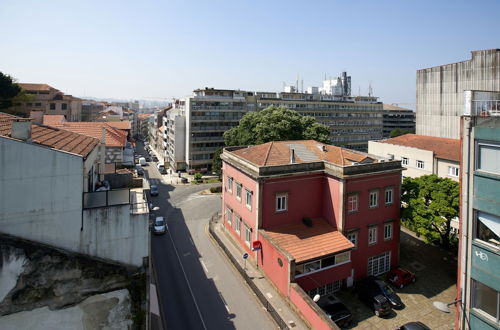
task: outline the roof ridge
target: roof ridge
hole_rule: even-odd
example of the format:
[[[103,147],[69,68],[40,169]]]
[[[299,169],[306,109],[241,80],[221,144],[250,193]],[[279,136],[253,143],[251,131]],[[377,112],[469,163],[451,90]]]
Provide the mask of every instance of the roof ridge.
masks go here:
[[[269,143],[269,147],[267,151],[266,156],[264,160],[263,164],[264,166],[267,162],[268,158],[270,154],[270,151],[273,145],[274,141],[272,141]]]

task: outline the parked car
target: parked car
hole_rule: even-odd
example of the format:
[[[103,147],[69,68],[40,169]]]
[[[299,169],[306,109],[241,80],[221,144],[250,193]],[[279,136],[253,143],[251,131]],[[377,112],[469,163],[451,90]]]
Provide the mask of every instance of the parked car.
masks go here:
[[[424,324],[420,322],[409,322],[396,329],[397,330],[429,330],[431,329]]]
[[[163,217],[159,216],[160,217],[156,217],[153,227],[153,233],[156,234],[164,234],[166,231],[166,225]]]
[[[397,268],[390,271],[387,276],[387,280],[396,287],[400,288],[400,289],[407,285],[416,281],[416,275],[413,273],[405,269],[399,268]]]
[[[153,155],[151,158],[153,162],[158,162],[158,159],[156,155]]]
[[[146,156],[145,158],[147,162],[151,162],[151,157],[150,156]]]
[[[352,320],[352,314],[348,308],[336,297],[332,294],[325,296],[320,298],[317,303],[319,307],[323,310],[328,317],[340,327],[348,327]]]
[[[158,186],[154,185],[151,185],[150,188],[150,195],[153,196],[158,196],[159,192],[158,190]]]
[[[375,315],[379,317],[390,314],[392,311],[391,305],[386,297],[379,292],[370,282],[364,279],[359,281],[355,284],[355,288],[358,295],[359,299],[367,305],[373,311]]]
[[[144,172],[143,168],[139,165],[140,166],[136,166],[136,171],[138,176],[144,176]]]
[[[147,166],[147,163],[146,158],[142,157],[140,157],[139,160],[139,164],[142,166]]]
[[[364,279],[367,285],[372,286],[376,293],[385,296],[393,308],[397,308],[398,309],[403,307],[404,305],[401,300],[399,296],[394,292],[390,286],[389,286],[383,281],[373,276],[370,276]]]
[[[166,171],[165,167],[163,163],[158,163],[157,166],[158,169],[161,174],[167,173],[166,172]]]

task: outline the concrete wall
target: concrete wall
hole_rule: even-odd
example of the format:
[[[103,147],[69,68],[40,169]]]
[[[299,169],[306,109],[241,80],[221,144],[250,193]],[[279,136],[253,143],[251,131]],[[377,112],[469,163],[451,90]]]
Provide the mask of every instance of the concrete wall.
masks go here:
[[[149,235],[148,218],[148,213],[136,214],[130,214],[130,205],[122,205],[103,208],[89,209],[83,211],[83,232],[81,232],[80,241],[79,252],[87,254],[96,257],[139,267],[142,265],[143,257],[148,256],[148,239]]]
[[[123,160],[123,148],[121,147],[112,147],[106,146],[105,151],[105,162],[108,163],[122,162]]]
[[[292,284],[290,291],[290,299],[291,301],[309,324],[312,329],[319,330],[339,329],[339,327],[327,317],[325,313],[316,305],[298,285]]]
[[[408,158],[409,162],[408,165],[402,165],[405,169],[402,174],[405,177],[410,177],[415,178],[423,175],[436,174],[434,166],[434,155],[432,151],[424,150],[411,147],[397,145],[375,141],[369,141],[368,148],[368,153],[382,157],[388,157],[388,154],[392,154],[396,160],[400,160],[404,157]],[[424,161],[424,168],[422,169],[417,168],[416,161],[418,160]]]
[[[437,168],[436,173],[439,177],[448,178],[449,178],[455,181],[459,182],[459,176],[455,176],[449,175],[448,168],[450,166],[457,167],[455,168],[460,168],[460,166],[459,162],[449,161],[451,160],[439,159],[439,158],[436,160],[437,164]]]
[[[416,134],[459,139],[460,135],[460,116],[463,112],[464,102],[464,90],[473,90],[500,91],[500,49],[473,51],[471,60],[419,70],[418,69],[416,81],[417,88],[416,103]]]

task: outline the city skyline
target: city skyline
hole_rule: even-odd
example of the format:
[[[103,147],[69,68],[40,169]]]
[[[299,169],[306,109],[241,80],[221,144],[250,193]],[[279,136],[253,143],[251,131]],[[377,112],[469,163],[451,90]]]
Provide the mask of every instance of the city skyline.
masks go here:
[[[296,1],[269,3],[262,2],[240,3],[217,1],[208,3],[171,1],[167,4],[151,1],[144,2],[102,3],[94,1],[69,5],[60,1],[41,4],[36,2],[22,3],[7,1],[0,3],[0,19],[5,27],[14,27],[13,32],[0,35],[1,45],[8,45],[9,52],[0,52],[0,70],[21,82],[46,83],[71,95],[123,99],[166,99],[189,96],[194,89],[208,87],[277,92],[282,90],[283,82],[294,85],[299,78],[299,86],[320,86],[324,77],[337,77],[343,70],[352,76],[352,94],[368,95],[369,84],[380,101],[415,109],[415,91],[416,70],[470,59],[472,50],[499,48],[500,38],[492,32],[500,30],[500,24],[495,16],[500,3],[492,1],[480,1],[472,8],[467,1],[447,1],[436,3],[429,1],[414,3],[356,1],[348,4],[338,1],[317,3],[313,6]]]

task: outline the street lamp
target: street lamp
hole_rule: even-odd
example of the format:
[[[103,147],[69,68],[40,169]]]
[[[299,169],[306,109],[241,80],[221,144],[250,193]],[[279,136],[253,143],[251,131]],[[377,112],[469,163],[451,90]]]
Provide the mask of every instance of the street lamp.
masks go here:
[[[450,303],[446,304],[442,302],[438,301],[433,302],[433,306],[437,309],[445,313],[450,313],[451,311],[449,307],[458,303],[461,302],[461,299],[458,299]]]

